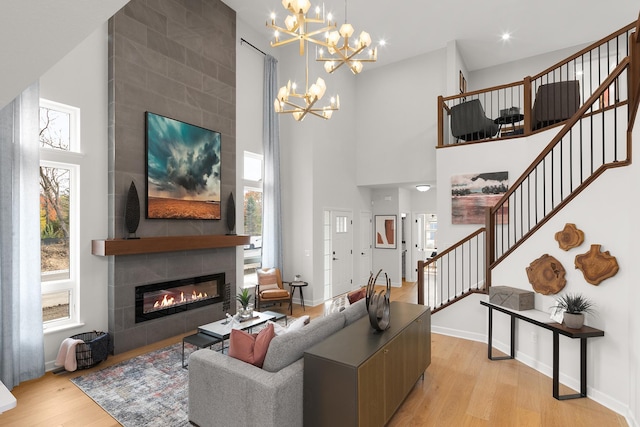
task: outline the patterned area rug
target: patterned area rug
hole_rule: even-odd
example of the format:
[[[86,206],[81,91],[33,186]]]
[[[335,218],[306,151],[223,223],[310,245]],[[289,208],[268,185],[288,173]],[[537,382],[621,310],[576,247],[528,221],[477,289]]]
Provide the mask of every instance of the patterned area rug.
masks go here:
[[[126,427],[155,426],[190,426],[188,419],[188,370],[182,368],[182,342],[136,357],[101,370],[71,379],[71,381],[122,425]],[[198,348],[187,343],[185,347],[185,359]],[[254,327],[252,332],[257,332],[262,328]],[[212,348],[219,349],[221,344],[216,344]],[[295,318],[289,317],[287,321],[292,322]],[[284,320],[278,321],[284,326]]]

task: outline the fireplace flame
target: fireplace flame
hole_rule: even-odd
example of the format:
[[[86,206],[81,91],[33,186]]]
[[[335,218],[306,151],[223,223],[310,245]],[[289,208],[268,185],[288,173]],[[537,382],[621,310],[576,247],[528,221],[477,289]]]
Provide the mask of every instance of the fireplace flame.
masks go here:
[[[196,293],[194,290],[189,298],[185,297],[184,292],[180,293],[179,301],[176,301],[176,297],[164,295],[162,299],[154,302],[153,307],[155,309],[168,307],[173,305],[178,304],[200,300],[209,296],[206,292],[202,292]]]

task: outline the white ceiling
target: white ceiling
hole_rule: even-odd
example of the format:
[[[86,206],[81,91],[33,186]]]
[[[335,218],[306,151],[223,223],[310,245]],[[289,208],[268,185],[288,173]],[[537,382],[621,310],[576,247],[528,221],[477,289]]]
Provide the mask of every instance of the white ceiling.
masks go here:
[[[356,36],[362,29],[370,33],[374,42],[385,38],[387,46],[379,49],[376,67],[443,48],[450,41],[456,40],[467,67],[471,71],[597,40],[625,26],[637,18],[640,4],[635,0],[542,0],[533,1],[515,0],[491,0],[487,1],[467,0],[425,0],[397,1],[347,0],[348,21],[354,26]],[[279,0],[221,0],[237,12],[238,17],[267,38],[271,37],[271,32],[265,25],[271,12],[276,12],[278,21],[281,26],[287,13]],[[332,12],[338,25],[344,22],[345,0],[324,0],[325,10]],[[506,31],[512,33],[512,40],[506,43],[502,42],[501,34]],[[312,0],[312,7],[322,3]],[[367,64],[364,70],[373,68],[372,64]]]
[[[401,2],[361,0],[348,0],[348,19],[357,32],[367,30],[375,41],[384,38],[388,45],[380,50],[377,64],[367,64],[365,70],[443,48],[448,41],[456,40],[467,67],[470,71],[596,40],[609,34],[638,18],[638,2],[634,0],[543,0],[532,1],[516,0],[491,0],[484,2],[469,0],[417,0]],[[129,0],[2,0],[0,18],[0,109],[30,84],[36,80],[123,6]],[[265,25],[270,13],[274,10],[282,20],[285,15],[280,0],[222,0],[237,11],[238,17],[269,38],[270,34]],[[325,0],[325,8],[333,12],[338,23],[344,22],[344,0]],[[499,41],[502,31],[511,31],[513,38],[508,44]]]

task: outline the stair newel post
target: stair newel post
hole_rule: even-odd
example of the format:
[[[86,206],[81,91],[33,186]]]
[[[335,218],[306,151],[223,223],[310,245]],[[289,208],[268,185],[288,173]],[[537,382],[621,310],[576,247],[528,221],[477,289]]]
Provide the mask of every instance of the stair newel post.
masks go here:
[[[638,38],[640,23],[640,17],[639,17],[636,31],[629,36],[630,55],[629,56],[630,62],[628,76],[628,85],[629,89],[628,93],[629,105],[629,111],[633,111],[635,106],[638,101],[637,97],[639,96],[640,86],[640,39]]]
[[[485,210],[485,291],[488,295],[491,284],[491,272],[492,266],[495,260],[495,218],[492,212],[492,208],[488,206]]]
[[[531,82],[531,78],[532,77],[528,76],[524,78],[523,88],[524,96],[524,134],[529,136],[532,132],[532,101]]]
[[[417,293],[418,291],[417,300],[418,305],[424,305],[424,268],[425,264],[423,260],[418,260],[417,269],[418,280]]]
[[[443,113],[444,105],[443,97],[440,95],[437,100],[437,118],[438,140],[438,147],[442,147],[444,144],[444,134],[443,123],[444,117]]]

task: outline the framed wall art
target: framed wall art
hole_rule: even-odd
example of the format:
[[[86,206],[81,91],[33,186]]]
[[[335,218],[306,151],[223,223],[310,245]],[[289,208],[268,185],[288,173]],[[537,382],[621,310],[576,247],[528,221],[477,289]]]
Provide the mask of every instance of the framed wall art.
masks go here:
[[[146,163],[147,185],[146,204],[147,208],[146,217],[150,219],[221,219],[220,195],[221,179],[221,134],[217,132],[146,111],[145,117],[146,131]]]
[[[394,249],[397,247],[396,242],[396,215],[375,215],[375,248]]]
[[[485,209],[495,205],[502,197],[509,187],[508,175],[507,171],[456,175],[452,176],[451,181],[452,203],[452,224],[485,224]],[[508,223],[508,204],[505,204],[498,216],[498,223]]]

